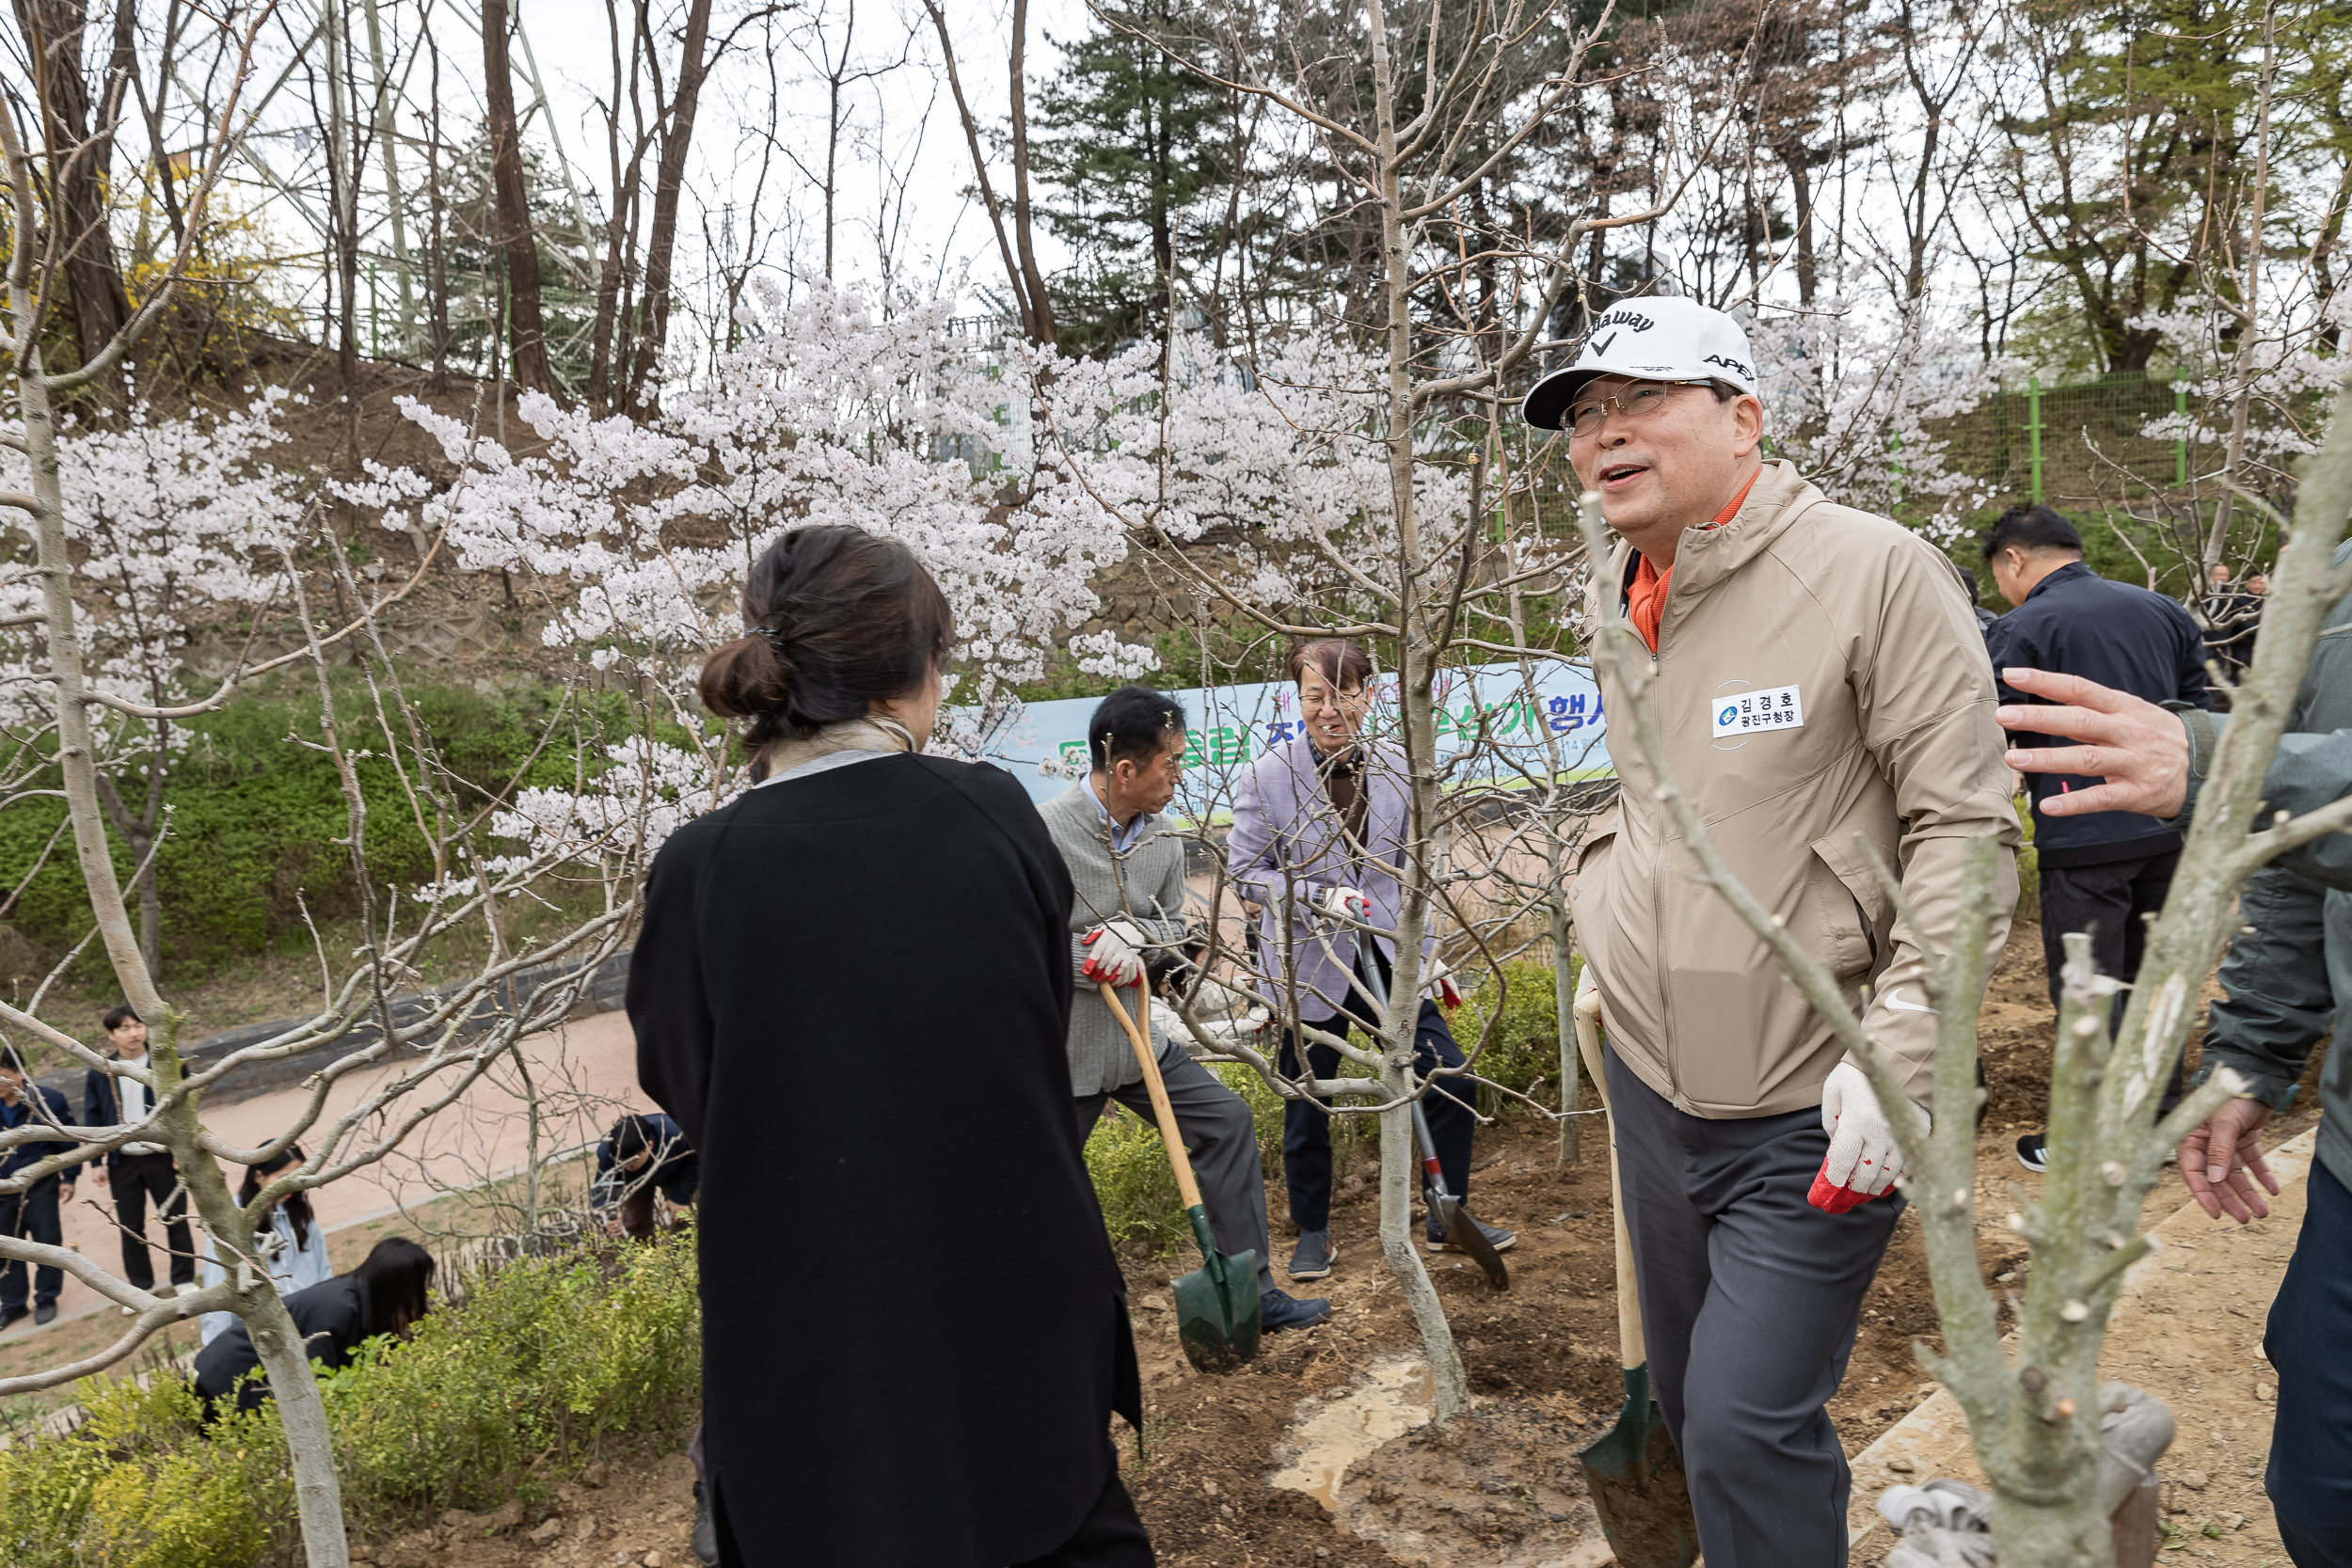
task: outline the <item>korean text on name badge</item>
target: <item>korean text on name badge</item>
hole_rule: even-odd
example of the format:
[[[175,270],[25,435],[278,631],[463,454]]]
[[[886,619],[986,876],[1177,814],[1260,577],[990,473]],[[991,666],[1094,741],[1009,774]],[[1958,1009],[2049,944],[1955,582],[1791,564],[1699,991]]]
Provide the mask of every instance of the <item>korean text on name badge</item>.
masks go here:
[[[1803,728],[1804,721],[1800,687],[1791,685],[1778,688],[1722,694],[1712,699],[1708,713],[1712,739],[1771,731]]]

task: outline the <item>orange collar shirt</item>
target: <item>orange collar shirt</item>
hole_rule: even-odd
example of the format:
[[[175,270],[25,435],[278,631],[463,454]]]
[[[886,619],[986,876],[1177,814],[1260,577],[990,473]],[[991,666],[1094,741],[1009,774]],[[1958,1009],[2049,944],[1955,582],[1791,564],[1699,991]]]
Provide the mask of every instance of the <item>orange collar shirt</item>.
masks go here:
[[[1637,555],[1638,566],[1626,593],[1629,617],[1653,653],[1657,651],[1662,614],[1668,594],[1673,569],[1659,573],[1648,557]],[[1731,521],[1738,514],[1754,484],[1754,474],[1730,503],[1705,526],[1711,528]]]

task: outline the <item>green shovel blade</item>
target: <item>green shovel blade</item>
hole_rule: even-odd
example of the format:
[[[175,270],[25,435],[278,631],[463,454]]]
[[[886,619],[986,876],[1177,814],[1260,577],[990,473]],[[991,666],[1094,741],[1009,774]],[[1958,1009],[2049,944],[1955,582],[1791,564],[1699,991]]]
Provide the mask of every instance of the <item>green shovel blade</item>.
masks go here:
[[[1619,1568],[1689,1568],[1699,1553],[1683,1465],[1651,1391],[1646,1364],[1623,1370],[1627,1399],[1615,1425],[1579,1454],[1590,1495]]]
[[[1189,1361],[1200,1372],[1228,1372],[1255,1358],[1261,1326],[1256,1280],[1257,1257],[1253,1249],[1231,1256],[1216,1251],[1205,1207],[1195,1205],[1186,1213],[1204,1259],[1203,1268],[1175,1279],[1172,1289],[1180,1342]]]

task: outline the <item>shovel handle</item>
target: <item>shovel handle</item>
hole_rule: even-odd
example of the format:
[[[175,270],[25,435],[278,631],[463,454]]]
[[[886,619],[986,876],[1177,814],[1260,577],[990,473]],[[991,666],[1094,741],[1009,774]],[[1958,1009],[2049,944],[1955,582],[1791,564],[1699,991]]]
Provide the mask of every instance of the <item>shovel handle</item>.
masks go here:
[[[1184,1204],[1189,1209],[1202,1207],[1201,1196],[1148,1037],[1149,1008],[1148,990],[1138,985],[1138,1009],[1145,1022],[1141,1030],[1127,1012],[1113,988],[1098,981],[1096,990],[1128,1036],[1143,1075],[1160,1132]]]
[[[1601,1046],[1598,991],[1597,986],[1588,992],[1581,990],[1572,1010],[1580,1053],[1599,1095],[1610,1123],[1610,1152],[1621,1368],[1630,1370],[1645,1365],[1646,1353],[1639,1303],[1637,1275],[1625,1217],[1617,1148],[1617,1129],[1610,1103]],[[1587,977],[1591,973],[1588,959],[1584,973]]]

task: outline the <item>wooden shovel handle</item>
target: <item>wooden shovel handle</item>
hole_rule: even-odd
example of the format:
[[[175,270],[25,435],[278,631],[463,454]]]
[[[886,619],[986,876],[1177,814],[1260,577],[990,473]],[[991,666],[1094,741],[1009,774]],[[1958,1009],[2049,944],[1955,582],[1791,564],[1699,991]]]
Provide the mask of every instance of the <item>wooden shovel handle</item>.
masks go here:
[[[1621,1367],[1629,1370],[1643,1366],[1647,1358],[1640,1311],[1637,1276],[1625,1217],[1617,1149],[1617,1126],[1610,1104],[1601,1045],[1597,991],[1590,1008],[1580,998],[1573,1010],[1579,1052],[1601,1099],[1610,1125],[1610,1151]]]
[[[1112,986],[1097,982],[1097,990],[1128,1036],[1142,1070],[1158,1126],[1171,1164],[1183,1200],[1188,1209],[1203,1204],[1148,1036],[1149,1011],[1148,990],[1138,986],[1138,1008],[1144,1022],[1141,1030],[1129,1016]]]

